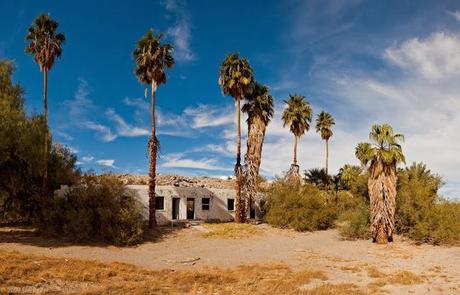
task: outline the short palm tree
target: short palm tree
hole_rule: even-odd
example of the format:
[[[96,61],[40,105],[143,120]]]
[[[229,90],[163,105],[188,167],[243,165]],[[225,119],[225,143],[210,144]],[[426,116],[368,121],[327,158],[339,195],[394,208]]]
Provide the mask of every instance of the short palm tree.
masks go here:
[[[159,143],[156,136],[155,113],[155,106],[156,92],[159,85],[166,83],[167,79],[166,70],[171,68],[175,62],[172,55],[173,47],[169,44],[163,44],[161,41],[163,35],[161,33],[155,34],[151,28],[137,43],[136,47],[133,52],[135,63],[135,73],[139,81],[144,84],[151,86],[151,125],[152,131],[148,146],[149,152],[149,179],[148,183],[149,193],[149,227],[152,228],[156,225],[155,210],[155,192],[156,162]]]
[[[334,118],[328,113],[323,111],[317,116],[316,123],[316,132],[320,134],[322,139],[325,141],[326,145],[326,149],[325,170],[326,174],[328,174],[328,170],[329,150],[329,140],[332,135],[333,135],[332,126],[336,124]]]
[[[288,176],[296,178],[300,178],[299,171],[299,167],[297,164],[297,151],[298,139],[309,130],[311,121],[312,114],[313,110],[309,103],[304,96],[298,95],[297,94],[293,95],[289,94],[289,99],[284,101],[287,105],[283,113],[282,118],[284,124],[283,127],[289,126],[290,130],[294,136],[294,151],[293,162],[289,171]]]
[[[313,169],[306,170],[304,174],[305,176],[305,181],[321,188],[327,188],[329,184],[332,179],[332,177],[327,174],[324,168],[318,169],[320,168],[311,168]]]
[[[62,46],[65,41],[65,37],[64,34],[56,32],[59,25],[58,22],[54,21],[48,14],[40,14],[33,22],[29,28],[26,37],[27,44],[24,52],[31,54],[43,73],[44,93],[43,92],[44,102],[45,136],[44,149],[43,188],[43,194],[47,195],[48,177],[49,138],[50,138],[48,127],[48,73],[54,65],[55,60],[61,56],[62,52]]]
[[[256,82],[254,84],[254,88],[251,94],[247,95],[248,102],[243,105],[242,111],[248,114],[248,120],[247,118],[248,128],[247,153],[245,158],[246,166],[244,181],[245,182],[244,191],[244,198],[246,202],[245,206],[248,210],[256,199],[257,189],[257,180],[259,176],[259,171],[261,162],[263,142],[264,142],[266,128],[274,114],[274,107],[273,98],[269,93],[269,88]]]
[[[396,171],[397,164],[405,161],[401,146],[399,142],[404,140],[403,135],[394,133],[393,128],[386,123],[381,125],[373,125],[369,136],[371,143],[359,144],[356,149],[356,156],[364,166],[368,168],[369,173],[368,184],[370,203],[370,214],[371,232],[374,242],[381,243],[386,243],[393,240],[393,235],[395,231],[395,219],[397,172]]]
[[[249,63],[246,59],[240,57],[238,53],[233,54],[228,54],[222,63],[219,73],[219,84],[221,87],[224,95],[231,95],[235,100],[236,104],[236,119],[237,139],[235,172],[236,180],[236,207],[235,222],[245,222],[247,213],[244,200],[243,201],[241,192],[242,178],[241,155],[241,100],[252,92],[253,84],[253,70]]]

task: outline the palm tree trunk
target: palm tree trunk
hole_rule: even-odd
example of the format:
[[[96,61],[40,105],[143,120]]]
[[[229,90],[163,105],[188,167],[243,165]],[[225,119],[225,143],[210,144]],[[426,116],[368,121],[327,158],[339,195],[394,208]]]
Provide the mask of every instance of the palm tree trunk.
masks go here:
[[[235,169],[235,174],[236,182],[235,186],[236,190],[236,204],[235,221],[240,223],[244,223],[246,218],[245,202],[242,198],[241,189],[242,176],[241,157],[241,124],[240,120],[241,114],[240,101],[240,97],[236,97],[236,114],[237,136],[237,149]]]
[[[255,202],[257,194],[257,180],[259,175],[259,171],[261,162],[262,150],[265,133],[266,126],[264,122],[258,117],[254,117],[249,121],[248,126],[247,153],[245,159],[247,168],[245,172],[243,194],[245,201],[245,206],[247,210],[250,210],[252,204]]]
[[[44,72],[44,81],[43,79],[44,87],[44,114],[45,124],[44,147],[44,160],[43,158],[44,163],[43,170],[44,168],[43,175],[42,192],[43,196],[46,196],[48,192],[48,156],[49,158],[48,152],[49,154],[48,147],[49,142],[48,119],[48,102],[47,98],[48,92],[47,88],[48,80],[48,71],[45,67]]]
[[[397,183],[396,169],[395,165],[384,165],[380,159],[377,159],[371,164],[368,182],[370,201],[370,214],[371,232],[374,242],[385,244],[393,239],[393,234],[395,230],[395,217],[396,195],[396,181]]]
[[[298,139],[296,135],[295,136],[294,150],[294,154],[293,163],[295,165],[297,165],[297,147]]]
[[[157,151],[158,147],[158,142],[156,136],[155,111],[155,99],[157,87],[156,82],[152,80],[151,89],[151,124],[152,132],[148,147],[149,149],[149,178],[148,183],[149,205],[149,228],[153,228],[156,226],[155,205],[156,170]]]
[[[326,155],[325,170],[327,176],[328,174],[328,164],[329,152],[328,139],[326,139]]]

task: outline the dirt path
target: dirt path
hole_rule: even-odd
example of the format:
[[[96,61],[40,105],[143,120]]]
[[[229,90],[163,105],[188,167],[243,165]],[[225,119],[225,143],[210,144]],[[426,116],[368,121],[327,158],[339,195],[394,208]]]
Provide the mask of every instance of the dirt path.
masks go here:
[[[265,225],[258,226],[262,231],[261,235],[249,238],[233,240],[203,237],[202,227],[194,227],[177,231],[156,242],[148,242],[135,247],[123,248],[108,246],[93,246],[53,245],[31,239],[1,239],[9,235],[0,235],[0,249],[10,251],[14,250],[25,253],[55,257],[75,258],[108,262],[123,262],[151,269],[199,269],[206,267],[232,268],[239,265],[285,263],[297,270],[306,268],[326,272],[329,283],[353,283],[361,287],[401,294],[460,294],[460,247],[418,246],[409,241],[397,238],[395,243],[387,246],[376,245],[368,241],[342,241],[335,230],[331,230],[311,233],[299,233],[288,230],[275,229]]]

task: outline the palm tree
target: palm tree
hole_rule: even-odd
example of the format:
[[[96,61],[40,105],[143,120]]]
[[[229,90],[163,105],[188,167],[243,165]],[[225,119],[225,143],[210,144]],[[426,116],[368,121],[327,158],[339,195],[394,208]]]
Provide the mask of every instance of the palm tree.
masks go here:
[[[167,79],[166,73],[166,69],[170,69],[175,63],[172,55],[173,47],[169,44],[160,43],[163,36],[161,33],[155,34],[152,28],[144,36],[140,38],[133,52],[135,63],[135,73],[139,81],[144,84],[151,86],[151,123],[152,133],[148,144],[149,156],[149,179],[148,183],[149,191],[149,227],[152,228],[156,225],[155,210],[155,188],[156,166],[157,155],[159,144],[156,134],[155,115],[155,101],[157,88],[162,84],[166,83]]]
[[[329,150],[329,145],[328,143],[331,136],[333,135],[332,126],[336,124],[334,118],[328,113],[323,111],[317,116],[316,123],[316,132],[321,134],[321,138],[326,141],[326,154],[325,169],[326,175],[328,174],[328,170]]]
[[[65,37],[64,34],[55,32],[59,26],[58,22],[54,21],[48,14],[40,14],[33,22],[29,28],[26,37],[27,44],[25,50],[25,52],[32,55],[35,61],[39,66],[44,78],[44,91],[43,95],[44,99],[45,140],[44,145],[44,158],[43,185],[42,189],[43,195],[47,195],[48,177],[49,141],[50,137],[48,127],[48,73],[54,65],[55,60],[61,56],[62,52],[62,46],[65,41]]]
[[[325,169],[323,168],[311,168],[313,169],[306,170],[304,173],[305,177],[305,181],[321,188],[327,188],[330,183],[332,179],[332,177],[327,174]]]
[[[241,155],[241,121],[240,123],[241,109],[240,104],[242,99],[250,93],[252,92],[253,85],[253,72],[252,68],[247,60],[240,57],[238,53],[233,54],[228,54],[221,65],[219,75],[219,84],[221,87],[224,95],[230,95],[236,100],[236,116],[237,138],[235,173],[236,179],[236,207],[235,222],[245,222],[246,218],[246,213],[245,202],[243,202],[241,191],[242,178]]]
[[[247,96],[248,102],[243,105],[242,111],[248,114],[248,128],[247,151],[245,159],[246,164],[244,193],[245,205],[246,209],[250,209],[251,205],[255,199],[257,192],[257,181],[259,174],[259,170],[261,162],[262,150],[266,128],[274,113],[273,97],[269,93],[269,88],[256,82],[252,93]]]
[[[310,126],[311,119],[312,113],[312,108],[309,103],[304,96],[299,95],[295,94],[293,95],[289,94],[289,99],[284,101],[287,105],[282,115],[283,125],[285,128],[288,124],[290,129],[294,136],[294,152],[293,163],[291,164],[291,168],[288,173],[288,177],[293,177],[293,179],[300,179],[299,171],[299,167],[297,164],[297,151],[298,139],[309,130]]]
[[[394,133],[393,128],[386,123],[381,125],[373,125],[369,137],[372,143],[364,144],[359,144],[356,149],[356,155],[360,161],[369,171],[368,186],[370,201],[370,214],[371,232],[374,242],[385,243],[393,241],[393,234],[395,230],[395,220],[396,192],[397,177],[396,168],[397,164],[405,161],[401,146],[399,142],[404,140],[403,135]]]

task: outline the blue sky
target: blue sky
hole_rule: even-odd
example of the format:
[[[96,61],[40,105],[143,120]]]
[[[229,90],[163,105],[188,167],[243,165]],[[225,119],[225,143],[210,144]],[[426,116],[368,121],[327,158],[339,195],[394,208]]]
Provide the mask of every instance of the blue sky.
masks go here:
[[[276,101],[276,114],[268,129],[261,170],[264,175],[272,177],[288,169],[292,158],[292,136],[280,121],[284,100],[290,92],[305,95],[312,104],[316,115],[322,110],[332,113],[337,122],[331,144],[331,170],[335,172],[345,163],[357,163],[353,150],[358,142],[366,140],[371,124],[388,122],[407,136],[403,147],[408,163],[421,160],[447,181],[442,193],[451,197],[460,196],[460,159],[458,155],[460,120],[460,4],[456,1],[226,1],[130,1],[0,1],[0,57],[16,60],[17,70],[14,78],[24,86],[27,108],[32,113],[42,113],[42,77],[38,67],[24,52],[24,35],[33,18],[42,12],[47,12],[60,23],[60,29],[67,37],[62,56],[50,73],[49,84],[50,125],[55,139],[76,151],[81,169],[147,174],[148,164],[146,149],[149,130],[148,101],[144,99],[144,90],[133,74],[134,63],[131,54],[136,42],[150,27],[162,31],[175,48],[176,65],[168,74],[168,83],[160,87],[157,95],[158,123],[161,147],[158,172],[194,175],[231,175],[234,161],[234,107],[232,98],[223,96],[217,83],[219,66],[227,52],[238,52],[249,60],[259,81],[269,86]],[[320,167],[324,161],[324,144],[312,128],[301,140],[299,151],[301,169]]]

